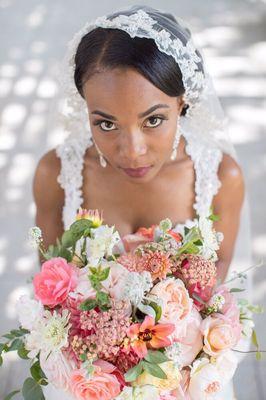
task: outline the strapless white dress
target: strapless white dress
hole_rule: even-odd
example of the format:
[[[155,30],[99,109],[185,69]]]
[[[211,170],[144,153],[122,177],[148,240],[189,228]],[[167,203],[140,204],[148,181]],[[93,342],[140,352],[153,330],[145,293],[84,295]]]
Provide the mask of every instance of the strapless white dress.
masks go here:
[[[209,143],[204,137],[195,137],[191,134],[183,132],[183,135],[186,141],[186,152],[191,158],[193,162],[195,170],[195,201],[194,208],[198,215],[204,215],[208,214],[213,198],[217,193],[221,185],[218,176],[218,168],[223,157],[223,153],[221,149],[213,143]],[[76,212],[83,202],[82,191],[82,171],[85,151],[90,146],[90,142],[83,134],[70,134],[62,144],[57,147],[57,154],[61,161],[61,172],[58,178],[58,181],[65,192],[65,202],[63,210],[63,219],[65,230],[75,220]],[[244,268],[252,263],[246,254],[243,258],[243,237],[242,233],[247,230],[245,224],[241,223],[234,256],[229,271]],[[42,389],[47,400],[76,400],[70,395],[62,390],[57,389],[50,384]],[[234,400],[233,382],[230,382],[222,393],[215,398],[218,400]],[[250,246],[250,242],[245,242],[245,250]],[[178,226],[194,221],[189,220],[177,225]]]

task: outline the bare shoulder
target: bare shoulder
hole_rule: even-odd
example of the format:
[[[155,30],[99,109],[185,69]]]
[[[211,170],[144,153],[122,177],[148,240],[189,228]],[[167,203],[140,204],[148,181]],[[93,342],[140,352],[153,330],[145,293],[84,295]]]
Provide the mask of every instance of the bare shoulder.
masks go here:
[[[219,203],[221,201],[224,203],[231,202],[242,203],[244,195],[245,189],[244,179],[242,170],[239,164],[228,154],[224,154],[218,170],[218,176],[221,183],[221,187],[218,192],[216,196],[216,203]]]
[[[51,150],[43,155],[39,161],[35,171],[34,179],[33,184],[33,190],[35,199],[37,203],[40,202],[42,203],[42,198],[45,193],[45,202],[47,205],[52,202],[62,204],[64,197],[64,193],[57,180],[59,174],[61,169],[61,161],[57,156],[55,150]]]
[[[244,188],[244,180],[242,170],[240,166],[234,158],[227,154],[223,154],[223,157],[219,167],[218,174],[219,178],[221,181],[223,185],[236,187],[240,188],[242,185]]]

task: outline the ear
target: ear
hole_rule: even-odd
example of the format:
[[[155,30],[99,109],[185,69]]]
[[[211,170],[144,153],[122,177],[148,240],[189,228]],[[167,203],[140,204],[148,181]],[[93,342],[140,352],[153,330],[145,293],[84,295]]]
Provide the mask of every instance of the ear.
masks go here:
[[[178,97],[177,100],[178,112],[181,113],[183,108],[185,104],[184,97],[183,95],[182,95]]]

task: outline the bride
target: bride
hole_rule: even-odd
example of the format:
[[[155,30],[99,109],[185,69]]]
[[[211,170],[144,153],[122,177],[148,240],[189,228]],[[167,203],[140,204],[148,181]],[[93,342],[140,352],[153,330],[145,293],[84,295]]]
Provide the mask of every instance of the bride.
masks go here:
[[[34,193],[37,210],[36,223],[42,229],[45,246],[52,244],[73,221],[78,207],[103,210],[105,223],[115,226],[121,236],[135,232],[140,226],[150,227],[168,216],[178,227],[191,224],[197,215],[209,215],[211,206],[220,219],[215,224],[216,230],[222,232],[224,237],[218,256],[217,266],[219,278],[225,280],[232,260],[239,229],[241,211],[244,200],[244,189],[243,176],[232,145],[226,135],[223,123],[223,115],[209,76],[206,71],[202,56],[194,46],[188,29],[171,15],[145,6],[135,6],[98,19],[86,25],[71,41],[62,68],[62,83],[66,93],[68,112],[65,116],[65,128],[71,132],[63,144],[43,156],[36,170],[34,182]],[[55,399],[65,395],[49,385],[45,390],[46,399]],[[234,399],[233,388],[230,384],[225,392],[216,399]]]

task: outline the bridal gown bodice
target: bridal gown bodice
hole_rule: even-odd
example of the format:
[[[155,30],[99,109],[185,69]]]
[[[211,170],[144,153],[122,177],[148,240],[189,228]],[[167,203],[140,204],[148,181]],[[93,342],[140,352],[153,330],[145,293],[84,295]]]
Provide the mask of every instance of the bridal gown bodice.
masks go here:
[[[186,143],[186,152],[191,158],[193,162],[195,170],[195,203],[193,206],[198,215],[208,215],[212,204],[213,197],[218,191],[221,185],[218,176],[218,168],[223,156],[222,152],[219,148],[202,137],[195,137],[191,134],[187,133],[183,133]],[[63,219],[64,227],[66,230],[75,219],[77,210],[83,204],[82,188],[83,178],[82,174],[85,151],[89,147],[90,142],[84,135],[72,134],[60,145],[56,149],[57,155],[61,160],[61,172],[58,177],[58,181],[65,192],[65,202],[63,210]],[[75,400],[70,395],[61,390],[55,388],[50,384],[44,388],[44,392],[46,399],[51,400]],[[219,397],[220,400],[234,400],[233,390],[233,386],[231,383]],[[176,227],[181,227],[185,224],[193,222],[192,220],[181,221]]]

